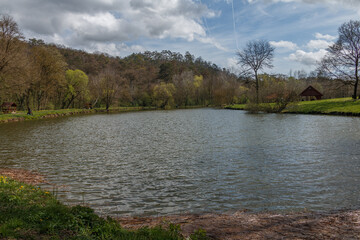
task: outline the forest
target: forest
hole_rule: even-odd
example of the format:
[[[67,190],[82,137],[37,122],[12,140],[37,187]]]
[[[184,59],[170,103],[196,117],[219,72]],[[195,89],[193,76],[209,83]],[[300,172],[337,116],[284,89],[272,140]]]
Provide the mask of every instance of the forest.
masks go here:
[[[324,98],[346,97],[351,96],[352,87],[324,76],[316,70],[309,74],[304,71],[290,71],[288,75],[278,74],[259,74],[259,83],[261,91],[257,97],[254,80],[248,75],[237,75],[224,68],[195,56],[188,52],[184,54],[167,50],[150,52],[137,53],[124,57],[120,57],[98,52],[90,53],[55,44],[47,43],[40,39],[25,39],[18,26],[11,16],[3,15],[0,20],[0,102],[15,102],[20,110],[32,109],[36,110],[97,107],[109,109],[110,107],[127,106],[149,106],[166,109],[193,106],[222,106],[227,104],[255,102],[255,98],[260,98],[260,102],[279,102],[292,96],[291,101],[297,100],[297,95],[310,84],[323,93]]]

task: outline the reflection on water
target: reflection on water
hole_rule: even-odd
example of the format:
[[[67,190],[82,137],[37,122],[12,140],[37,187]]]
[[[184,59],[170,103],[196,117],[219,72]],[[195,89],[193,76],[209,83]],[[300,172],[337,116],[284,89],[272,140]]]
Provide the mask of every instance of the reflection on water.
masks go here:
[[[274,211],[287,211],[307,209],[314,210],[324,210],[360,207],[360,118],[304,115],[248,114],[238,111],[203,109],[193,110],[157,111],[121,114],[81,116],[48,120],[4,124],[0,125],[0,166],[30,169],[46,174],[51,182],[62,185],[67,185],[66,191],[60,193],[60,197],[69,202],[85,202],[107,214],[152,215],[189,212],[232,211],[246,208],[255,211],[269,210]]]

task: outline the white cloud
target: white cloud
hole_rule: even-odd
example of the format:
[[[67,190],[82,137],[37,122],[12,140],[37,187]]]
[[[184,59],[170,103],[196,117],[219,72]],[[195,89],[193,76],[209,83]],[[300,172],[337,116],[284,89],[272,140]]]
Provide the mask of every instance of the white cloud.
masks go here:
[[[332,36],[327,34],[324,35],[320,33],[316,33],[315,36],[317,39],[321,39],[329,41],[332,41],[336,39],[337,38],[336,36]]]
[[[229,50],[221,45],[221,44],[214,39],[212,38],[204,38],[200,37],[196,39],[199,40],[197,41],[204,43],[208,43],[214,46],[218,49],[226,52],[229,52]]]
[[[327,48],[334,43],[332,42],[318,39],[316,40],[310,40],[308,44],[307,43],[307,48],[311,49],[312,50],[326,49]]]
[[[327,51],[324,49],[320,49],[319,51],[313,52],[306,52],[302,50],[298,50],[294,53],[289,55],[288,59],[294,61],[299,62],[305,65],[309,66],[313,66],[315,65],[326,55]]]
[[[198,40],[204,43],[211,44],[220,49],[224,50],[219,43],[207,37],[203,24],[202,19],[218,16],[218,13],[207,8],[207,6],[193,0],[93,0],[83,1],[61,0],[32,0],[31,2],[27,0],[1,0],[1,9],[14,16],[15,20],[19,23],[20,27],[24,29],[33,36],[43,36],[48,39],[55,35],[61,35],[65,45],[72,46],[88,46],[98,43],[109,43],[117,42],[117,44],[126,41],[133,41],[142,38],[160,39],[169,38],[178,38],[190,41]]]
[[[87,46],[85,50],[86,50],[90,52],[101,52],[106,53],[112,55],[118,55],[126,53],[126,54],[130,54],[136,52],[142,52],[146,50],[145,48],[139,45],[127,45],[124,43],[105,43],[97,42],[99,43],[94,43]]]
[[[227,66],[226,66],[230,71],[231,72],[237,74],[241,73],[240,72],[237,58],[233,57],[232,58],[228,58],[227,61]]]
[[[273,41],[268,42],[273,46],[279,48],[285,48],[290,50],[294,50],[298,48],[298,47],[295,43],[288,41],[277,41],[279,42]]]

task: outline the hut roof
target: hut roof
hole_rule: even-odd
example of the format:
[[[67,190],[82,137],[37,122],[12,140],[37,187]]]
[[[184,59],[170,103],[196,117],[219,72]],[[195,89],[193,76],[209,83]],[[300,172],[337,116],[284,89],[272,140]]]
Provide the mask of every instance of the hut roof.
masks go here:
[[[320,93],[320,92],[310,85],[311,86],[309,86],[299,95],[302,96],[322,96],[324,95]]]
[[[16,107],[17,106],[16,103],[12,102],[5,102],[0,106],[3,107]]]

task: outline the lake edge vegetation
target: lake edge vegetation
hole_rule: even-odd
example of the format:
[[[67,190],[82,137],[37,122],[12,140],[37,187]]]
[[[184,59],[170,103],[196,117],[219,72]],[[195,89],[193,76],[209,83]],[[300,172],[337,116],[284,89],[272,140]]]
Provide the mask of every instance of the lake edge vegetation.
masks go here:
[[[337,98],[333,99],[328,99],[313,101],[303,101],[290,103],[287,107],[280,112],[281,113],[308,114],[316,114],[331,115],[354,116],[360,116],[360,101],[356,101],[351,98]],[[245,110],[250,111],[248,104],[236,104],[232,105],[225,106],[226,109],[239,110]],[[262,103],[264,104],[259,104],[258,109],[259,112],[272,112],[268,110],[274,108],[274,103]]]
[[[34,120],[52,118],[62,117],[67,116],[87,114],[102,113],[119,113],[130,112],[141,111],[154,110],[157,108],[147,107],[112,107],[107,110],[102,108],[84,109],[66,109],[48,110],[32,111],[32,114],[30,115],[25,111],[17,111],[16,113],[6,114],[0,114],[0,123],[14,122],[30,120]]]
[[[172,239],[181,240],[186,238],[181,234],[179,225],[168,223],[166,227],[159,225],[155,227],[144,227],[137,230],[129,230],[122,228],[118,222],[110,217],[104,218],[99,217],[91,208],[79,205],[73,206],[68,206],[60,203],[50,191],[43,190],[39,187],[14,180],[6,176],[0,175],[0,239],[11,239],[99,239]],[[204,230],[199,229],[192,234],[186,239],[208,239]]]

